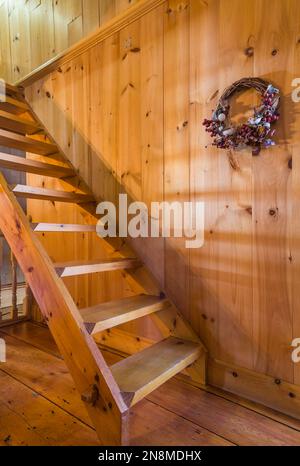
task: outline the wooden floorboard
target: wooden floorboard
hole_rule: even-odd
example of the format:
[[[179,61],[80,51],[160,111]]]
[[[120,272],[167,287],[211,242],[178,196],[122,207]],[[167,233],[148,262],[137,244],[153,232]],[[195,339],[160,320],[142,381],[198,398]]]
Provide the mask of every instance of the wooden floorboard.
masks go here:
[[[30,344],[16,337],[0,331],[0,336],[5,338],[7,346],[7,362],[0,366],[1,371],[17,380],[20,385],[32,390],[61,409],[67,414],[73,418],[91,426],[89,419],[64,363],[61,359],[55,356],[51,347],[51,354],[38,348],[40,340],[36,343],[33,336]],[[145,400],[132,411],[131,420],[131,445],[167,445],[172,441],[174,445],[178,443],[182,445],[231,445],[231,442],[188,420],[182,418],[147,400]],[[117,356],[106,354],[110,364],[116,361]],[[163,436],[161,432],[167,432]]]
[[[201,394],[199,397],[199,389],[187,384],[183,385],[180,381],[173,379],[169,383],[164,385],[149,396],[148,399],[160,405],[162,404],[167,409],[190,420],[204,426],[218,435],[225,437],[234,443],[241,445],[261,446],[268,445],[276,446],[283,445],[300,445],[300,432],[257,413],[207,392],[200,390]]]
[[[39,394],[0,370],[0,446],[52,446],[59,445],[63,446],[80,445],[97,445],[97,437],[95,431],[85,425],[79,420],[74,418]]]
[[[20,326],[19,324],[13,325],[7,328],[3,329],[7,334],[11,335],[24,342],[29,343],[33,346],[37,347],[45,352],[56,355],[57,357],[61,357],[57,347],[51,334],[44,325],[30,322],[23,323]]]
[[[94,445],[96,437],[82,403],[65,366],[47,329],[41,326],[26,322],[2,329],[0,335],[6,339],[8,350],[7,363],[0,365],[0,444],[8,444],[49,445],[86,444]],[[131,416],[131,445],[300,445],[300,432],[295,429],[236,403],[229,401],[222,397],[188,385],[180,380],[172,379],[134,407]],[[22,403],[26,405],[27,413],[24,421],[35,427],[27,432],[18,413],[24,412]],[[120,357],[111,353],[104,352],[108,364],[114,364]],[[15,389],[7,391],[6,377],[14,381]],[[49,419],[44,413],[48,413],[50,405],[58,416]],[[15,423],[9,408],[13,402],[15,416],[19,416]],[[55,423],[59,423],[60,428],[67,430],[61,433],[56,430]],[[73,430],[66,428],[75,422]],[[66,418],[65,422],[61,421],[62,417]]]

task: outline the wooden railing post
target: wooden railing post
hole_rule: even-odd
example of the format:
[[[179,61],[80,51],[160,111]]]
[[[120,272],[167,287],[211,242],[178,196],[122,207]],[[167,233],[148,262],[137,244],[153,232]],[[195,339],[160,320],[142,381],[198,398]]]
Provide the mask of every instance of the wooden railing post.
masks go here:
[[[32,313],[33,299],[33,295],[30,287],[28,283],[26,283],[26,287],[25,296],[23,303],[23,308],[25,316],[30,319],[32,318]]]
[[[12,314],[11,316],[14,321],[18,320],[18,316],[17,295],[17,263],[14,255],[12,251],[10,252],[11,266],[11,278],[12,282],[11,286],[12,298]]]
[[[2,306],[1,308],[2,300],[2,280],[3,262],[3,245],[4,241],[3,237],[0,236],[0,322],[2,319]]]

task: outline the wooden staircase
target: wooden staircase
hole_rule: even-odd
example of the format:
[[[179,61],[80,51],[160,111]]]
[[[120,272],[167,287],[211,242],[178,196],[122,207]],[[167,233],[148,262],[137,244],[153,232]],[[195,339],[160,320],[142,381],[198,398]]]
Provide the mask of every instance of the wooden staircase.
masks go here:
[[[96,232],[96,225],[86,225],[47,223],[30,223],[17,200],[23,198],[88,205],[94,202],[91,192],[65,192],[24,185],[8,185],[2,172],[0,176],[0,227],[19,264],[66,363],[97,432],[100,442],[105,445],[126,445],[129,441],[128,421],[130,408],[166,381],[182,371],[197,383],[205,385],[207,352],[198,337],[171,302],[165,296],[147,269],[127,248],[122,252],[116,251],[115,257],[108,260],[100,260],[53,263],[37,237],[36,232]],[[22,94],[21,89],[6,85],[6,99],[0,99],[0,145],[42,155],[46,162],[36,161],[0,152],[0,168],[26,172],[73,182],[77,175],[36,117]],[[151,316],[163,335],[163,340],[148,348],[132,355],[109,367],[106,363],[94,339],[97,333],[145,316]],[[66,277],[113,271],[124,270],[128,280],[137,284],[141,292],[135,296],[78,310],[63,280]],[[59,155],[64,162],[63,167],[50,163],[52,156]],[[35,134],[44,135],[43,141],[36,138]]]

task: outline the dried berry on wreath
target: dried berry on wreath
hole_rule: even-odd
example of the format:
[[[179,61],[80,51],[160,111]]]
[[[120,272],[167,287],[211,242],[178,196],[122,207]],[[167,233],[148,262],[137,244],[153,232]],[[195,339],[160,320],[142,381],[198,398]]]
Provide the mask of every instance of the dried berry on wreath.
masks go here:
[[[279,90],[261,78],[244,78],[232,84],[232,85],[225,90],[219,101],[216,109],[213,113],[211,120],[206,119],[202,122],[206,129],[214,139],[213,144],[219,148],[237,150],[247,146],[251,146],[253,155],[258,155],[262,147],[267,147],[276,145],[272,138],[276,130],[270,127],[279,119],[279,113],[278,111],[280,100]],[[254,115],[245,123],[237,126],[232,123],[230,119],[230,108],[229,99],[235,93],[248,88],[255,88],[261,95],[261,103],[259,107],[254,109]]]

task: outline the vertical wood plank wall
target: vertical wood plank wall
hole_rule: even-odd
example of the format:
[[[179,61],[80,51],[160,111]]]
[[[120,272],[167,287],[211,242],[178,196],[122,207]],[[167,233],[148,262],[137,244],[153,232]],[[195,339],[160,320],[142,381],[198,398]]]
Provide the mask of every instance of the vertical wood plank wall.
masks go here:
[[[23,77],[39,66],[66,49],[84,37],[93,32],[100,26],[139,0],[0,0],[0,17],[1,21],[0,40],[0,65],[1,73],[0,77],[5,79],[9,82],[16,81]]]
[[[300,2],[296,0],[273,0],[271,8],[269,0],[169,0],[163,5],[63,66],[58,70],[27,88],[27,96],[37,113],[99,199],[113,200],[121,190],[140,201],[205,200],[205,245],[199,250],[186,250],[181,239],[136,241],[136,248],[206,344],[211,357],[234,367],[241,367],[258,374],[265,374],[279,381],[300,384],[300,364],[293,364],[291,358],[291,341],[300,335],[299,265],[300,257],[299,232],[300,166],[299,162],[300,104],[291,102],[292,79],[300,76]],[[259,76],[279,87],[282,95],[281,118],[277,126],[276,147],[263,151],[259,157],[253,157],[248,150],[232,154],[213,148],[201,124],[204,117],[209,117],[223,89],[236,80],[246,76]],[[249,114],[256,97],[254,93],[248,92],[233,99],[233,111],[237,121]],[[246,47],[253,47],[255,53],[249,57],[245,52]]]

